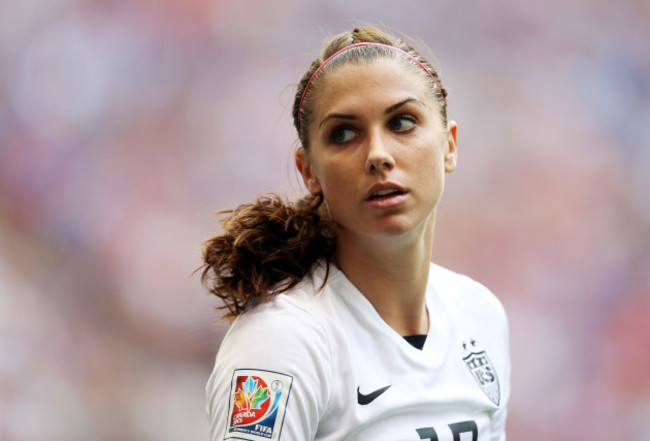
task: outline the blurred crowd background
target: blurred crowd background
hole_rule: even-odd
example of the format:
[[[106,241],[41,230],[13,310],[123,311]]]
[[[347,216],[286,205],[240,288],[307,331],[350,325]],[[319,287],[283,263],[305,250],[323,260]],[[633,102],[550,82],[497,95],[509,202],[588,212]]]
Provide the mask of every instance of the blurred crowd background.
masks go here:
[[[429,46],[449,93],[449,115],[459,123],[459,169],[449,176],[436,227],[435,261],[483,282],[501,298],[510,317],[513,375],[508,432],[511,440],[650,440],[650,49],[650,3],[642,0],[493,0],[379,1],[71,0],[34,0],[0,2],[0,441],[208,440],[208,428],[204,408],[204,387],[226,326],[194,271],[200,264],[200,243],[217,231],[215,213],[272,191],[292,198],[302,193],[291,159],[297,142],[289,117],[294,86],[328,36],[366,22],[381,23]]]

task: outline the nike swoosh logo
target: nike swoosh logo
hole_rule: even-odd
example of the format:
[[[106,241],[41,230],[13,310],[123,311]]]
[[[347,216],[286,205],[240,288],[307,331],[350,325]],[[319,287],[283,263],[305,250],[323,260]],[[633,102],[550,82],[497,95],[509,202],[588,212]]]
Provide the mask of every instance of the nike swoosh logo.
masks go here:
[[[362,405],[366,405],[372,402],[387,390],[392,385],[387,385],[368,394],[364,394],[359,391],[360,387],[357,388],[357,396],[358,404]]]

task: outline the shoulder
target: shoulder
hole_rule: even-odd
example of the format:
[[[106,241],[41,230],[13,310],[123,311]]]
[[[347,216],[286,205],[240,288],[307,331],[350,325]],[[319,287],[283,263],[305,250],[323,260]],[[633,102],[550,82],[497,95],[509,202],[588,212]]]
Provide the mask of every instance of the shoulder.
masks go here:
[[[295,287],[284,293],[273,296],[269,301],[258,305],[238,317],[231,326],[222,343],[217,360],[226,356],[231,356],[230,351],[243,352],[250,352],[253,347],[257,360],[268,354],[271,360],[280,360],[284,358],[291,358],[293,352],[302,350],[304,346],[311,346],[316,345],[324,348],[328,347],[328,337],[326,328],[324,324],[324,313],[317,305],[322,302],[311,277],[307,277]]]
[[[324,301],[310,275],[298,285],[285,293],[272,297],[269,302],[258,305],[240,316],[233,322],[218,351],[214,368],[206,387],[208,411],[213,439],[219,439],[226,430],[234,430],[239,424],[234,419],[240,384],[250,380],[252,387],[261,384],[269,385],[271,397],[281,396],[283,401],[278,404],[278,422],[286,417],[284,425],[269,427],[270,433],[274,433],[279,426],[290,439],[309,439],[315,432],[315,422],[319,420],[327,405],[331,393],[332,371],[332,354],[329,335],[323,323],[323,312],[319,310],[319,304]],[[273,391],[273,385],[280,386],[283,392]]]
[[[318,290],[318,280],[310,274],[297,285],[286,292],[272,296],[268,301],[257,305],[235,319],[225,336],[218,351],[215,363],[215,370],[226,375],[236,369],[251,368],[281,372],[291,375],[300,375],[310,362],[320,370],[326,370],[331,358],[329,329],[326,325],[328,313],[326,308],[320,306],[326,301]]]
[[[443,300],[464,303],[469,302],[482,308],[486,308],[491,312],[505,316],[505,311],[498,297],[484,285],[480,283],[468,276],[453,271],[436,264],[432,262],[429,274],[429,283],[434,285]]]
[[[432,285],[440,297],[441,301],[448,305],[454,305],[473,312],[482,317],[497,321],[506,324],[507,319],[505,310],[500,300],[492,291],[482,284],[468,276],[453,271],[436,264],[432,263],[430,269],[429,283]]]

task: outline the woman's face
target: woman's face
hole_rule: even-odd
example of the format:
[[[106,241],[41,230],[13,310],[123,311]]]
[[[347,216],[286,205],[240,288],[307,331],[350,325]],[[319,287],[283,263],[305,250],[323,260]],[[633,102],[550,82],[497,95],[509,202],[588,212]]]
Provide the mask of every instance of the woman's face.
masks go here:
[[[439,108],[425,79],[425,73],[394,59],[379,59],[367,64],[342,66],[329,73],[320,83],[312,102],[313,114],[308,130],[309,152],[300,149],[297,153],[297,164],[308,190],[313,194],[322,193],[332,217],[342,227],[338,235],[387,236],[395,236],[424,230],[433,221],[435,210],[443,192],[445,172],[454,171],[456,164],[456,125],[452,122],[445,128],[440,115]]]

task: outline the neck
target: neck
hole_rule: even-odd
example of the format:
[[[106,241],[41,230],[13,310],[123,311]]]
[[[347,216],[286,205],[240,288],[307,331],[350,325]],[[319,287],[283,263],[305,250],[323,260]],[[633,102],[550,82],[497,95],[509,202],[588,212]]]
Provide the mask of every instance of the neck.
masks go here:
[[[385,238],[352,236],[345,231],[340,231],[337,240],[337,264],[346,276],[364,295],[371,303],[385,322],[401,335],[427,334],[429,325],[425,297],[431,259],[431,252],[433,236],[433,220],[416,237],[406,238]]]

